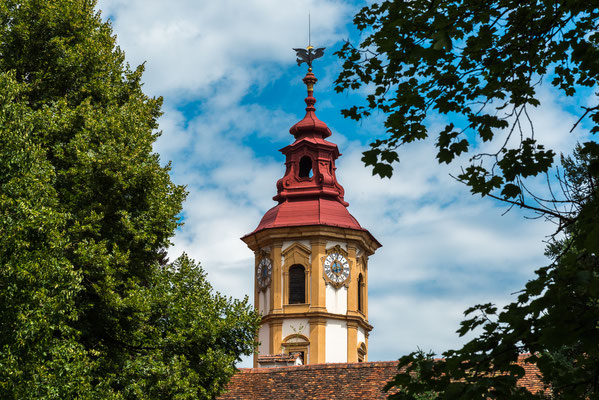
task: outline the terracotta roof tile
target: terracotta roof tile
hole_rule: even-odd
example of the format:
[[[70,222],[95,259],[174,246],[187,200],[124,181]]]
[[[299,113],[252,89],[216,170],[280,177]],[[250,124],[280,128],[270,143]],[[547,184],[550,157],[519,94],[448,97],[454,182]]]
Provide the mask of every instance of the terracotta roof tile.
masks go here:
[[[279,400],[294,399],[329,400],[341,399],[345,400],[360,399],[386,399],[387,394],[381,390],[385,385],[397,372],[397,361],[388,361],[384,362],[344,363],[313,364],[309,365],[272,368],[241,369],[232,378],[225,393],[218,398],[222,400],[250,400],[259,399],[264,400],[275,399]],[[534,393],[544,388],[539,376],[539,372],[535,365],[525,363],[526,354],[519,358],[519,364],[523,366],[526,374],[518,383]]]
[[[397,372],[395,360],[391,362],[340,363],[316,364],[290,367],[247,369],[241,369],[230,381],[228,391],[218,398],[222,400],[231,399],[242,399],[246,400],[259,399],[275,399],[279,400],[290,399],[320,399],[324,400],[345,399],[385,399],[387,395],[380,390]]]
[[[540,372],[538,368],[535,364],[526,363],[526,359],[531,355],[529,354],[524,354],[519,356],[518,361],[518,365],[524,368],[525,372],[525,376],[518,381],[518,385],[527,388],[531,393],[535,394],[541,390],[547,391],[548,389],[542,381]]]
[[[293,226],[320,225],[336,226],[358,230],[365,231],[359,224],[357,220],[351,215],[345,206],[338,201],[318,198],[298,201],[286,201],[268,210],[253,233],[269,228]]]

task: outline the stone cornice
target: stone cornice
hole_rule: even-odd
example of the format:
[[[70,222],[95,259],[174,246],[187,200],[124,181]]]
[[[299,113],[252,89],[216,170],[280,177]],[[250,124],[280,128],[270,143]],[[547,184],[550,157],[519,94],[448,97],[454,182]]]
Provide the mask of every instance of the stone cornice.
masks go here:
[[[373,328],[368,322],[359,316],[338,314],[320,311],[310,311],[306,312],[301,312],[278,314],[270,314],[262,317],[262,324],[268,323],[271,324],[280,324],[285,319],[301,318],[308,319],[310,323],[314,320],[315,323],[321,323],[324,321],[332,319],[336,320],[345,321],[349,324],[356,325],[364,329],[366,333],[370,332]]]
[[[322,240],[323,238],[357,243],[363,248],[368,255],[372,255],[381,245],[368,231],[323,225],[311,225],[307,226],[297,226],[270,228],[247,235],[241,238],[254,252],[255,251],[278,240],[282,241],[295,240]]]

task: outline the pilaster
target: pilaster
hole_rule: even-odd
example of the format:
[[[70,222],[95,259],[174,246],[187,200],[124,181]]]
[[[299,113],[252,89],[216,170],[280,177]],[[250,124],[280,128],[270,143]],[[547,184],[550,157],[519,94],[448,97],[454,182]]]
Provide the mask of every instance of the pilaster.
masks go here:
[[[322,318],[310,318],[310,364],[325,363],[326,361],[326,319]]]
[[[256,310],[260,310],[260,298],[259,294],[260,292],[257,281],[256,276],[257,278],[257,270],[260,259],[259,252],[256,252],[255,255],[254,277],[254,306]]]
[[[311,296],[310,307],[310,311],[326,311],[326,291],[325,282],[323,278],[323,272],[321,264],[321,258],[325,256],[326,252],[326,240],[322,239],[318,239],[311,242],[312,253],[311,262],[312,265],[311,270],[311,288],[310,292]]]
[[[357,351],[357,346],[358,344],[357,339],[358,325],[357,323],[348,321],[347,326],[347,362],[358,362]]]
[[[271,289],[270,293],[271,299],[270,303],[271,313],[282,313],[282,302],[281,273],[282,269],[281,254],[282,243],[275,243],[272,247],[272,257],[273,267],[271,283]]]
[[[367,322],[368,320],[368,286],[368,260],[364,258],[363,270],[364,288],[362,292],[363,296],[363,313],[366,320]]]
[[[358,276],[359,272],[357,266],[356,252],[356,248],[354,244],[348,243],[348,257],[350,261],[350,281],[347,293],[348,298],[347,301],[347,315],[358,315]]]
[[[282,336],[282,320],[270,321],[270,339],[269,350],[270,354],[281,354],[282,348],[281,350]]]

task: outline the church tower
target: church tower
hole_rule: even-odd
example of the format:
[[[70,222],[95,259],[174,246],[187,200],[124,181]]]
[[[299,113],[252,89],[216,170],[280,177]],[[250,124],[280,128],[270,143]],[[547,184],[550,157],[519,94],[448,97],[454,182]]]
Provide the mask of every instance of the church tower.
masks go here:
[[[241,238],[255,254],[255,274],[254,285],[255,307],[263,315],[258,337],[260,343],[253,367],[270,366],[278,359],[285,359],[286,354],[299,354],[303,364],[368,361],[368,337],[372,327],[368,321],[368,259],[381,245],[347,210],[348,204],[344,199],[344,188],[337,182],[335,162],[340,155],[337,145],[326,140],[332,134],[327,125],[315,116],[313,88],[317,80],[312,72],[311,61],[321,55],[323,49],[314,50],[310,48],[296,50],[310,68],[303,80],[307,87],[306,116],[289,129],[296,141],[280,150],[286,156],[284,176],[276,183],[277,195],[272,199],[279,203],[266,213],[255,230]]]

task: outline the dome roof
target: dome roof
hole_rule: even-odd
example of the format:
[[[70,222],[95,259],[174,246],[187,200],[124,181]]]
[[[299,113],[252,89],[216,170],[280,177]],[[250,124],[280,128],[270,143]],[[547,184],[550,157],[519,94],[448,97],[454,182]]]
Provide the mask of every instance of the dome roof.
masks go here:
[[[288,200],[272,208],[266,212],[258,226],[253,233],[270,228],[294,226],[321,225],[333,226],[365,231],[354,217],[349,212],[345,206],[338,201],[322,198],[312,199]]]

